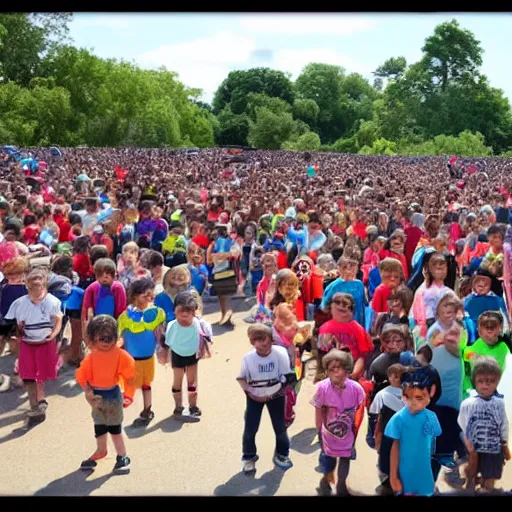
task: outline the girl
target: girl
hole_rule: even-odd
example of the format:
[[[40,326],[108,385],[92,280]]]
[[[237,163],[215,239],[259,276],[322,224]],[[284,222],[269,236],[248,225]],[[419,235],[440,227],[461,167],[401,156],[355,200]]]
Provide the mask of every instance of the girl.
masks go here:
[[[192,281],[192,285],[201,297],[208,283],[208,270],[205,264],[205,251],[200,246],[193,242],[190,242],[187,252],[188,267],[191,274]]]
[[[128,293],[130,304],[125,312],[121,314],[118,320],[118,329],[125,349],[135,360],[135,378],[132,383],[124,385],[124,407],[128,406],[132,403],[134,394],[136,389],[142,389],[144,408],[139,417],[139,422],[147,425],[153,419],[151,386],[155,373],[154,356],[156,346],[164,332],[165,314],[161,308],[149,305],[153,302],[155,285],[151,279],[142,278],[132,282]]]
[[[80,287],[85,290],[89,284],[93,281],[94,275],[93,268],[91,263],[89,254],[90,244],[89,236],[83,235],[73,239],[73,269],[78,275],[80,279]]]
[[[350,461],[354,451],[355,440],[354,425],[356,412],[364,401],[365,395],[363,388],[349,377],[353,369],[353,359],[350,353],[334,349],[325,356],[322,361],[327,377],[317,385],[315,394],[311,402],[315,409],[315,422],[321,445],[320,464],[323,475],[317,490],[320,495],[328,495],[332,494],[331,483],[334,479],[333,473],[338,464],[337,496],[348,496],[349,492],[346,483],[350,466]]]
[[[415,325],[415,329],[417,337],[424,341],[428,330],[435,321],[435,313],[439,300],[443,297],[448,294],[452,295],[456,298],[454,291],[444,284],[448,273],[448,264],[445,258],[442,254],[434,253],[429,259],[426,270],[424,271],[425,281],[417,290],[414,299],[411,311],[411,315]]]
[[[30,410],[28,414],[28,427],[32,426],[45,420],[48,404],[44,396],[44,381],[57,379],[57,364],[58,360],[56,338],[61,329],[62,323],[61,302],[47,292],[47,274],[39,269],[33,269],[27,277],[26,282],[28,294],[16,299],[11,305],[5,316],[6,320],[16,320],[21,337],[21,342],[19,348],[19,373],[24,382],[30,405]]]
[[[201,412],[197,405],[198,352],[200,347],[200,337],[204,336],[211,339],[212,335],[211,325],[195,317],[198,304],[196,298],[189,292],[182,292],[177,295],[174,302],[176,319],[168,324],[165,339],[165,345],[170,349],[171,361],[174,376],[172,390],[175,406],[173,413],[176,416],[181,416],[184,410],[182,396],[182,389],[183,379],[186,374],[190,416],[199,420]]]
[[[151,277],[150,271],[143,268],[139,262],[139,255],[140,251],[138,245],[134,242],[127,242],[122,249],[122,257],[119,258],[117,268],[119,278],[118,278],[125,288],[128,289],[132,281],[141,277]]]
[[[475,362],[472,375],[472,382],[476,390],[476,396],[471,396],[462,402],[458,418],[458,422],[462,431],[465,445],[469,453],[469,463],[466,470],[467,488],[474,489],[476,476],[481,473],[481,492],[494,492],[495,481],[501,479],[504,461],[511,458],[508,446],[509,426],[503,397],[497,393],[497,388],[503,372],[495,359],[489,356],[480,356]]]

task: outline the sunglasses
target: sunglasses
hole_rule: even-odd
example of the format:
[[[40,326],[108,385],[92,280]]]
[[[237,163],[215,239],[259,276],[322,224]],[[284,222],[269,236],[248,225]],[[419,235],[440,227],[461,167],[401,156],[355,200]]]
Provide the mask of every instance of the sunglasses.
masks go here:
[[[351,304],[343,300],[339,299],[336,299],[332,301],[333,304],[340,305],[344,306],[348,308],[351,307]]]

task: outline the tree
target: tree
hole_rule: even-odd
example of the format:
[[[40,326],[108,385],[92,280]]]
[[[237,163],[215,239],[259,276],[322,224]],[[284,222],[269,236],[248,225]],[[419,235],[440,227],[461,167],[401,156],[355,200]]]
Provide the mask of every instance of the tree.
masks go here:
[[[292,105],[295,97],[293,85],[288,74],[281,71],[273,70],[269,68],[253,68],[253,69],[238,71],[233,71],[229,73],[227,78],[221,83],[214,96],[213,103],[213,110],[217,115],[230,103],[234,113],[241,114],[246,111],[247,101],[247,96],[251,93],[260,93],[272,97],[279,98]]]
[[[259,108],[266,108],[276,114],[285,113],[290,113],[292,109],[291,105],[280,98],[267,96],[268,95],[257,93],[249,93],[246,99],[247,109],[247,113],[252,121],[256,122],[257,112]]]
[[[249,131],[248,140],[250,144],[256,147],[268,149],[280,149],[282,144],[288,139],[293,131],[295,124],[291,114],[287,113],[276,114],[267,108],[263,107],[257,110],[257,118],[255,123],[251,123]]]
[[[377,77],[389,79],[397,79],[403,75],[407,67],[407,63],[405,57],[399,56],[401,57],[394,57],[387,60],[372,73]]]
[[[246,114],[236,115],[227,107],[217,117],[219,124],[217,135],[215,142],[219,145],[238,145],[245,146],[248,144],[247,139],[249,133],[250,119]]]
[[[310,127],[315,128],[317,123],[318,116],[320,111],[318,104],[312,99],[302,99],[298,98],[300,99],[296,99],[293,105],[293,114],[294,118],[302,121],[308,124]]]
[[[383,138],[379,138],[370,146],[366,145],[361,148],[358,153],[361,154],[373,154],[392,155],[396,154],[397,147],[396,143]]]
[[[474,76],[478,74],[478,69],[482,64],[482,49],[480,43],[469,30],[460,28],[458,21],[454,20],[441,24],[436,27],[433,35],[426,39],[425,44],[423,48],[425,63],[431,74],[441,85],[441,90],[445,91],[449,83],[469,75]]]

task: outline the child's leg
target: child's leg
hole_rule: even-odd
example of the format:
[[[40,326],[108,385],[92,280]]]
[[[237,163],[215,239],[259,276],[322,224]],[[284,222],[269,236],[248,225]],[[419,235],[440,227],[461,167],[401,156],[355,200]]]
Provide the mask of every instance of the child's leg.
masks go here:
[[[347,478],[349,473],[350,463],[350,458],[340,457],[338,463],[338,468],[337,477],[338,479],[336,487],[337,495],[340,496],[345,496],[349,495],[349,492],[346,483]]]
[[[275,434],[276,440],[276,453],[283,457],[288,457],[289,453],[290,443],[287,433],[285,421],[285,397],[284,395],[266,402]]]
[[[255,441],[255,438],[258,431],[264,404],[263,402],[257,402],[248,397],[246,401],[245,422],[243,436],[243,460],[252,460],[256,458],[257,452]],[[283,405],[283,411],[284,409],[284,403]]]
[[[7,337],[3,335],[0,335],[0,356],[2,355],[5,349],[5,348],[7,341]]]
[[[96,445],[97,445],[96,450],[90,458],[92,460],[98,460],[105,457],[107,455],[108,427],[105,425],[95,425],[95,429]]]
[[[187,367],[186,370],[188,392],[189,408],[195,410],[197,409],[197,385],[198,367],[198,363]]]
[[[71,337],[70,362],[77,364],[81,361],[82,357],[82,339],[83,341],[82,323],[80,317],[76,318],[70,316]]]
[[[152,420],[155,414],[151,411],[152,403],[152,393],[151,384],[154,380],[155,364],[155,360],[154,356],[149,359],[141,362],[140,368],[142,375],[140,380],[143,397],[144,409],[140,416],[145,419]]]
[[[487,478],[489,479],[484,479],[482,483],[482,488],[487,491],[491,491],[495,489],[495,484],[496,480],[495,479]]]
[[[123,435],[121,425],[114,426],[108,426],[108,430],[111,435],[112,440],[116,451],[117,455],[122,457],[126,456],[126,449]]]
[[[182,400],[182,387],[183,379],[185,372],[185,368],[173,368],[173,383],[172,390],[173,396],[175,403],[175,409],[174,414],[179,414],[183,411]]]
[[[478,467],[478,453],[475,451],[469,451],[468,458],[469,458],[469,462],[465,470],[465,474],[467,479],[466,484],[466,488],[473,489],[475,485],[475,480],[477,475]]]
[[[26,391],[27,391],[29,402],[29,404],[32,410],[36,409],[37,407],[38,402],[37,397],[38,393],[36,381],[28,379],[24,379],[24,383]]]

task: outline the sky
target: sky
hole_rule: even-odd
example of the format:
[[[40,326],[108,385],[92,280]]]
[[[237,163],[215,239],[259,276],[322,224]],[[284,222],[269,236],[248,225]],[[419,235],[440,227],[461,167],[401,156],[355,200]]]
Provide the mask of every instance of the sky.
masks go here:
[[[210,103],[217,88],[230,71],[248,69],[254,67],[268,67],[290,72],[294,80],[309,61],[339,65],[349,72],[356,72],[373,81],[372,72],[389,57],[404,56],[409,64],[421,59],[421,49],[426,38],[432,35],[437,24],[456,18],[462,28],[469,29],[481,43],[484,50],[482,71],[488,78],[492,86],[502,89],[512,104],[512,67],[508,65],[512,49],[512,13],[439,14],[331,13],[326,14],[226,13],[75,13],[70,26],[70,35],[75,46],[87,48],[100,57],[124,59],[147,69],[163,67],[178,73],[180,79],[185,85],[203,90],[202,100]]]

